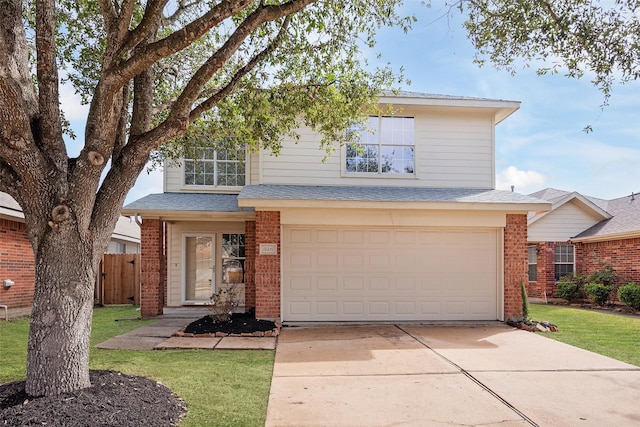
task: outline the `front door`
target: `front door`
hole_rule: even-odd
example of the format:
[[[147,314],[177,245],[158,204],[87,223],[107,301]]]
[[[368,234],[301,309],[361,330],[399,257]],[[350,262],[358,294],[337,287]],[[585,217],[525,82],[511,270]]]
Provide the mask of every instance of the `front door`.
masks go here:
[[[184,295],[183,302],[190,304],[196,304],[208,302],[215,291],[215,251],[216,241],[215,234],[209,234],[205,235],[184,235]]]

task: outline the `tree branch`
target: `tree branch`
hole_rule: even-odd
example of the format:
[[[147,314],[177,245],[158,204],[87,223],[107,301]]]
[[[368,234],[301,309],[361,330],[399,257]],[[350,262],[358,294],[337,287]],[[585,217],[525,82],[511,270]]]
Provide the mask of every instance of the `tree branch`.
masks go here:
[[[190,122],[194,121],[204,113],[212,108],[225,97],[240,83],[241,79],[245,76],[266,57],[278,48],[289,25],[291,17],[287,16],[284,21],[281,28],[276,36],[267,47],[256,55],[243,67],[238,70],[227,84],[208,97],[208,98],[191,111],[190,115]]]
[[[0,78],[6,78],[14,81],[19,88],[21,101],[24,107],[25,113],[28,117],[33,118],[38,112],[37,98],[31,78],[28,59],[29,55],[26,39],[26,34],[22,22],[22,0],[6,0],[2,2],[2,14],[4,23],[3,27],[5,31],[0,32]]]
[[[61,117],[59,103],[59,86],[56,57],[57,53],[57,48],[55,44],[56,32],[56,13],[54,0],[36,0],[36,46],[38,54],[37,59],[37,72],[40,113],[39,128],[39,137],[35,138],[35,142],[40,144],[43,150],[60,171],[66,171],[67,161],[67,152],[62,136]]]
[[[143,50],[139,50],[128,59],[112,69],[112,73],[127,81],[131,79],[143,69],[147,68],[161,59],[169,56],[189,46],[212,28],[249,5],[252,0],[225,0],[215,6],[208,12],[201,17],[193,21],[180,30],[174,32],[165,38],[150,44]],[[147,13],[139,26],[132,32],[131,36],[121,48],[121,52],[125,53],[130,51],[144,41],[158,16]],[[161,9],[156,12],[161,13]]]
[[[111,28],[118,18],[118,14],[112,1],[108,0],[98,0],[98,2],[106,28]]]
[[[176,101],[166,121],[184,122],[189,116],[189,111],[206,84],[222,67],[230,57],[234,54],[251,32],[264,22],[273,21],[297,12],[317,0],[295,0],[280,6],[267,6],[257,9],[242,22],[219,50],[210,57],[192,77],[181,94]]]
[[[149,36],[157,32],[158,25],[162,17],[162,12],[168,1],[169,0],[155,0],[147,2],[144,15],[141,21],[134,30],[129,33],[127,38],[119,49],[121,53],[126,54],[137,47],[141,42],[150,40]],[[127,30],[130,20],[130,18],[127,22]]]

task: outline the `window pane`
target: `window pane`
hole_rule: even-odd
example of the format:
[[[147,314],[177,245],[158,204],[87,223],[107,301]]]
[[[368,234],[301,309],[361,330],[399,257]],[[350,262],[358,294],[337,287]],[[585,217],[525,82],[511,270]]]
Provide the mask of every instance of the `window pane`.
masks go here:
[[[537,281],[537,264],[529,264],[528,275],[528,279],[530,282],[534,282]]]
[[[245,148],[220,149],[219,151],[208,147],[200,147],[193,150],[195,160],[185,160],[184,165],[184,181],[186,185],[227,186],[243,186],[245,183],[245,164],[246,152]]]
[[[346,154],[345,171],[350,172],[372,172],[396,174],[414,173],[414,119],[410,117],[369,117],[366,126],[378,131],[374,132],[368,132],[354,126],[347,131],[360,132],[360,145],[350,145],[346,147]]]

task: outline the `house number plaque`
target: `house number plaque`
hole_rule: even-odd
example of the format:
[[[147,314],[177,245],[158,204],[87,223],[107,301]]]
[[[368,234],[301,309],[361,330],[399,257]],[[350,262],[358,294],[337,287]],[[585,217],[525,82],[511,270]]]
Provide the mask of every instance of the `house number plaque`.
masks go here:
[[[277,255],[277,244],[269,244],[261,243],[259,246],[259,254],[262,255]]]

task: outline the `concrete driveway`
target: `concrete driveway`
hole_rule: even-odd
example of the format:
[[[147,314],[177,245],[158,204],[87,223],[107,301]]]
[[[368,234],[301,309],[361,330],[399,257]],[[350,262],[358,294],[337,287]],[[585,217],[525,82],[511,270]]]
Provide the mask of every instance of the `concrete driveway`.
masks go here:
[[[498,323],[490,325],[460,326],[374,325],[370,326],[320,326],[283,328],[278,343],[267,416],[266,426],[475,426],[567,426],[640,425],[640,368],[564,344],[539,335],[514,329]]]

